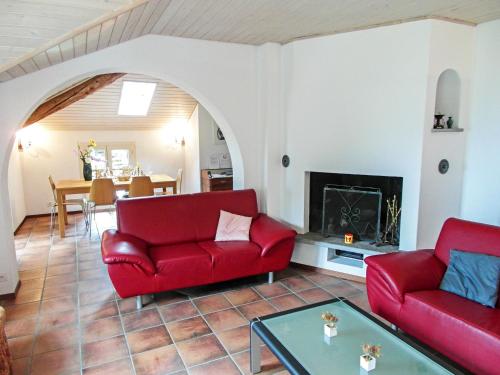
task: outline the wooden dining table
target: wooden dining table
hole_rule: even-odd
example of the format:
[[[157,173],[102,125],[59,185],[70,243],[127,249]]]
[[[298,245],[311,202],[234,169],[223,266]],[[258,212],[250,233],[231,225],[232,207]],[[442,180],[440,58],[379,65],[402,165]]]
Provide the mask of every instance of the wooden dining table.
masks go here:
[[[57,197],[58,215],[59,233],[61,238],[65,237],[65,227],[68,223],[67,211],[64,203],[67,195],[78,194],[86,194],[90,192],[92,181],[78,180],[60,180],[55,182],[55,188]],[[173,193],[176,194],[176,179],[164,174],[160,174],[156,175],[151,175],[151,180],[154,188],[162,188],[165,193],[168,188],[173,188]],[[128,191],[131,183],[131,179],[124,181],[120,181],[114,178],[114,183],[115,191]]]

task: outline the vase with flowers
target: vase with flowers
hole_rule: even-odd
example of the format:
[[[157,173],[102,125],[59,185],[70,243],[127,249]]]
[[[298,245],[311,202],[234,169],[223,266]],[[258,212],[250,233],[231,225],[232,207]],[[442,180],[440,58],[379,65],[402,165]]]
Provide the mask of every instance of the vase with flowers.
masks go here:
[[[324,334],[328,337],[332,337],[337,336],[337,329],[336,325],[338,321],[339,320],[337,316],[336,316],[330,312],[326,312],[321,315],[321,317],[325,323],[324,326]]]
[[[92,165],[91,167],[92,154],[94,150],[97,145],[94,139],[90,139],[87,144],[87,148],[83,148],[78,145],[78,149],[79,157],[83,164],[83,174],[85,181],[92,181]]]
[[[360,357],[360,367],[367,371],[370,371],[376,368],[376,359],[381,356],[381,345],[362,344],[362,349],[363,353]]]

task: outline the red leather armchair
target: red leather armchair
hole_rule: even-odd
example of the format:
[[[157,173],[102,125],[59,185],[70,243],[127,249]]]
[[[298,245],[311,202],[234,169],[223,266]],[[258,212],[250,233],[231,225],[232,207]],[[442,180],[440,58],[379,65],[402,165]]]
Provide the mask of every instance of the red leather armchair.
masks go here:
[[[475,373],[482,374],[499,374],[498,360],[500,356],[500,300],[494,310],[451,293],[440,290],[439,287],[449,261],[450,250],[454,249],[500,256],[500,227],[491,226],[452,218],[446,221],[441,231],[435,250],[422,250],[367,257],[367,284],[368,298],[372,310],[411,335]]]
[[[254,190],[241,190],[204,193],[198,194],[119,200],[116,205],[118,229],[104,232],[101,245],[103,261],[108,265],[108,271],[113,284],[118,294],[122,297],[138,296],[138,307],[141,306],[141,295],[195,286],[264,273],[270,273],[284,269],[288,266],[294,247],[296,232],[263,214],[258,213],[256,195]],[[250,233],[250,241],[238,241],[218,242],[214,241],[216,231],[221,210],[253,218]]]

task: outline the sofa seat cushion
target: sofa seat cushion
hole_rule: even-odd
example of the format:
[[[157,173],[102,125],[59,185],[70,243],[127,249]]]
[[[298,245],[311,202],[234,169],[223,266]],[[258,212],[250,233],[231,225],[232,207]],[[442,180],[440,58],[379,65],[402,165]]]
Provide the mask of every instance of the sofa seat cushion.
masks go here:
[[[220,281],[252,274],[258,273],[260,265],[259,260],[262,249],[253,242],[247,241],[226,241],[222,242],[210,241],[204,241],[197,244],[209,254],[212,260],[213,268],[213,281]]]
[[[471,368],[475,372],[489,374],[494,367],[493,362],[500,351],[500,310],[486,307],[457,295],[441,290],[430,290],[407,293],[400,314],[400,328],[447,356],[466,367]]]
[[[189,281],[191,285],[211,278],[212,272],[212,259],[210,255],[194,242],[192,243],[185,243],[170,245],[151,247],[149,250],[149,255],[155,265],[158,274],[169,277],[175,285],[181,285],[184,280]]]

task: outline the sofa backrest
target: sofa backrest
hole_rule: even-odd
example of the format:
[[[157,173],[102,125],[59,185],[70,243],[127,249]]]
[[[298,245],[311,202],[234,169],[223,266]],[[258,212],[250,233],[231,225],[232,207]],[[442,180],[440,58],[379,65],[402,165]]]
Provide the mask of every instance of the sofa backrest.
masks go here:
[[[152,245],[165,245],[186,242],[210,240],[214,240],[221,209],[236,214],[255,218],[258,214],[256,194],[254,190],[237,190],[194,194],[128,199],[118,200],[116,204],[118,229],[120,232],[132,235],[141,239]]]
[[[500,256],[500,227],[484,224],[452,218],[446,220],[443,226],[436,245],[435,254],[441,261],[448,265],[451,250],[455,249],[465,251],[481,253],[496,256]]]

